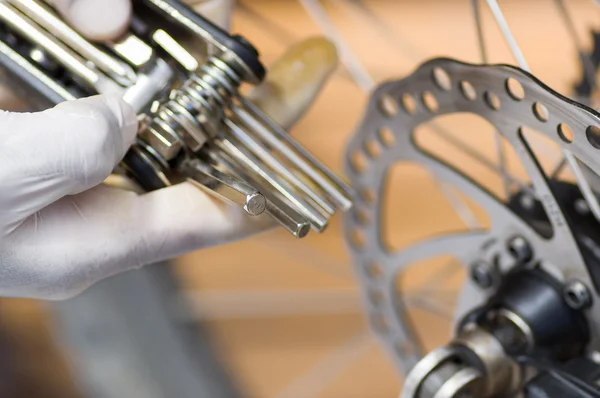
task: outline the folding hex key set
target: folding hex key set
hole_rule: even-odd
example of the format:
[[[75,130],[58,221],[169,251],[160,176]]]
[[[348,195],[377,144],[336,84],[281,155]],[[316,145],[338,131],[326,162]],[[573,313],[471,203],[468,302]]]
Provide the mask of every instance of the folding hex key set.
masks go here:
[[[177,0],[143,0],[134,2],[134,14],[129,31],[113,42],[91,43],[70,27],[48,5],[36,0],[7,0],[0,2],[0,63],[17,90],[27,90],[28,100],[42,106],[51,106],[64,101],[97,94],[121,93],[140,116],[138,137],[121,164],[122,170],[148,192],[188,179],[218,197],[241,206],[250,216],[266,213],[296,237],[303,237],[312,229],[323,232],[335,210],[347,211],[352,205],[353,191],[278,125],[237,91],[242,83],[259,84],[267,74],[254,47],[241,36],[229,34]],[[183,33],[204,42],[207,55],[201,61],[171,33]]]

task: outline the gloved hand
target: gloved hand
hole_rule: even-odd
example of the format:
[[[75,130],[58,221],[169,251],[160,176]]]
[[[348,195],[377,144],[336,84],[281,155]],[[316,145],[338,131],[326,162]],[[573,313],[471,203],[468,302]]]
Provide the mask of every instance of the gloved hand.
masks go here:
[[[101,184],[126,152],[136,133],[136,118],[130,107],[116,96],[99,96],[61,104],[52,109],[38,113],[0,113],[0,296],[60,299],[71,297],[97,281],[123,271],[209,246],[230,242],[261,231],[273,224],[265,217],[248,217],[238,208],[221,204],[188,183],[141,195]],[[295,47],[271,68],[271,78],[254,93],[254,99],[285,127],[294,122],[312,101],[336,65],[337,59],[334,47],[323,39],[311,39]],[[126,0],[52,0],[61,11],[87,34],[101,39],[118,33],[125,27],[130,6]]]
[[[90,39],[101,40],[113,39],[126,30],[129,23],[131,11],[131,0],[45,0],[59,10],[72,26],[77,29],[84,35]],[[222,27],[227,28],[229,25],[231,13],[235,0],[183,0],[187,4],[192,6],[195,10]]]

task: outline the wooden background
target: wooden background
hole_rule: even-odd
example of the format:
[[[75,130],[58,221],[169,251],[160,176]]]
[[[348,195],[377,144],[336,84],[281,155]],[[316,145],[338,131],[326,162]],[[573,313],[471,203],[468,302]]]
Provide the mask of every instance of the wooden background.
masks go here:
[[[338,217],[326,234],[297,241],[279,231],[232,245],[191,254],[177,261],[183,283],[197,295],[197,313],[209,321],[234,373],[252,398],[305,398],[394,397],[399,393],[400,381],[386,355],[369,334],[363,319],[349,259],[342,238],[341,221]],[[331,20],[376,81],[403,77],[426,59],[436,56],[447,56],[473,62],[479,61],[470,1],[426,0],[362,0],[369,12],[360,11],[347,0],[321,1]],[[51,316],[45,304],[22,300],[1,300],[0,313],[4,334],[15,356],[5,358],[24,387],[15,395],[0,392],[0,397],[70,397],[67,360],[52,346],[52,332],[45,321]],[[534,74],[553,88],[568,95],[573,82],[579,75],[576,50],[552,0],[501,0],[501,5]],[[353,81],[344,68],[340,68],[308,114],[294,129],[294,135],[333,169],[340,170],[345,145],[361,117],[368,96]],[[395,174],[390,180],[386,235],[392,247],[398,248],[437,232],[465,228],[424,174],[414,169]],[[234,15],[234,31],[241,32],[259,47],[266,63],[273,62],[291,43],[320,33],[319,28],[296,0],[244,0]],[[591,0],[571,1],[567,4],[576,24],[577,34],[584,47],[590,47],[589,29],[598,25],[599,11]],[[443,343],[447,335],[448,321],[417,311],[412,314],[422,338],[428,348]],[[492,62],[514,63],[500,33],[486,9],[484,13],[484,28]],[[467,141],[476,147],[484,145],[484,138],[474,134],[476,127],[467,119],[453,121],[453,127],[465,133]],[[414,272],[402,286],[416,286],[426,280],[429,270]]]

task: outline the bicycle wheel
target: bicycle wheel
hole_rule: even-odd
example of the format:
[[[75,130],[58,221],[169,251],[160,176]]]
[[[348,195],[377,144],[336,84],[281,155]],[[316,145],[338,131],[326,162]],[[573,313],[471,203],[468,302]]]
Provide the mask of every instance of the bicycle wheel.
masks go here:
[[[599,113],[568,98],[574,94],[570,86],[559,94],[534,77],[510,26],[518,25],[518,14],[511,14],[513,24],[509,24],[496,0],[486,4],[519,67],[490,63],[492,53],[485,44],[488,40],[479,1],[472,1],[483,66],[442,57],[424,63],[404,79],[385,82],[373,92],[361,124],[347,148],[346,169],[360,195],[354,214],[346,216],[346,239],[353,254],[371,326],[406,377],[401,398],[424,397],[582,396],[599,393],[586,373],[571,367],[580,362],[590,363],[589,370],[597,366],[592,358],[597,347],[596,254],[590,251],[598,229],[596,135]],[[412,216],[401,207],[414,208],[416,200],[426,201],[433,230],[423,231],[429,220],[421,221],[409,237],[393,225]],[[583,55],[583,68],[595,69],[580,46],[579,36],[566,5],[558,1],[550,7],[570,35],[572,48]],[[411,188],[390,197],[390,186],[403,183]],[[432,313],[449,316],[446,321],[426,322]],[[411,277],[425,280],[420,289],[405,280]],[[541,373],[535,377],[528,376],[524,368],[531,366]],[[539,3],[529,3],[540,14],[546,11]],[[578,386],[567,387],[559,378],[572,380]],[[450,336],[438,337],[442,327],[450,331]],[[545,332],[557,333],[546,341]],[[569,320],[561,320],[561,308]]]
[[[430,235],[464,231],[472,227],[491,228],[487,211],[465,198],[474,192],[461,193],[428,174],[420,158],[410,166],[385,173],[387,162],[372,181],[356,170],[373,168],[385,159],[403,160],[396,151],[403,129],[382,130],[374,137],[372,126],[361,128],[344,156],[343,144],[361,116],[364,98],[377,80],[410,73],[427,55],[418,53],[407,60],[414,48],[427,48],[428,55],[443,54],[472,61],[477,61],[473,26],[465,24],[471,10],[465,5],[438,1],[435,13],[415,5],[350,1],[336,3],[307,1],[298,2],[241,2],[233,22],[256,43],[276,41],[266,59],[298,37],[322,31],[336,41],[346,68],[330,84],[313,111],[298,127],[296,135],[332,167],[346,161],[348,173],[361,192],[360,204],[344,224],[334,222],[328,236],[297,243],[278,233],[240,243],[237,247],[211,250],[185,257],[176,270],[157,266],[108,280],[71,302],[60,304],[58,320],[88,396],[229,396],[237,396],[236,384],[245,396],[268,397],[388,396],[397,392],[399,385],[382,355],[374,350],[359,316],[358,292],[353,286],[342,241],[348,241],[371,323],[402,374],[412,367],[422,354],[449,341],[453,318],[458,318],[471,307],[453,303],[466,279],[466,271],[456,263],[470,261],[449,250],[427,261],[408,264],[402,277],[385,273],[381,267],[386,254],[370,244],[381,235],[391,252],[401,252],[404,247]],[[539,204],[523,193],[530,182],[509,142],[502,141],[502,152],[497,149],[496,129],[480,119],[462,116],[456,119],[437,120],[417,133],[427,149],[471,178],[505,202],[530,203],[538,211]],[[580,69],[572,43],[550,23],[535,31],[542,37],[552,36],[553,47],[568,71],[540,70],[540,78],[567,95]],[[394,90],[394,96],[368,108],[383,118],[394,120],[412,109],[408,98],[404,103]],[[380,307],[390,301],[372,281],[392,286],[407,308],[402,318],[382,317]],[[426,86],[431,96],[412,95],[416,114],[440,115],[444,106],[434,86]],[[549,171],[560,159],[560,149],[533,134],[534,147],[543,149],[535,156]],[[516,17],[534,10],[551,22],[561,17],[551,5],[508,5]],[[587,14],[581,5],[572,8],[580,21],[593,19],[593,4]],[[488,59],[508,60],[507,54],[496,44]],[[293,30],[279,21],[300,14]],[[389,329],[403,329],[403,339],[389,339]],[[484,302],[481,295],[466,293],[464,301]],[[494,98],[487,100],[478,92],[477,99],[493,110]],[[467,244],[476,248],[481,240],[473,233]],[[499,44],[501,36],[495,31],[486,41]],[[390,58],[384,66],[374,55],[381,52]],[[566,52],[574,53],[570,64],[562,59]],[[508,92],[502,92],[500,106],[506,106]],[[542,107],[532,116],[544,119]],[[531,41],[532,47],[541,45],[536,35]],[[493,28],[489,14],[483,26]],[[520,31],[518,38],[530,36],[532,32]],[[454,28],[442,35],[439,26]],[[573,182],[566,171],[560,180]],[[470,43],[461,47],[451,47],[453,42]],[[374,185],[387,179],[392,186]],[[288,337],[275,338],[277,329]],[[223,348],[214,354],[214,342]],[[550,63],[542,55],[538,64]],[[317,140],[327,140],[327,145],[319,146]],[[238,253],[248,254],[241,262]],[[348,19],[362,28],[347,24]],[[363,66],[355,60],[366,59]],[[323,138],[323,129],[331,132]],[[202,332],[211,329],[210,337]]]

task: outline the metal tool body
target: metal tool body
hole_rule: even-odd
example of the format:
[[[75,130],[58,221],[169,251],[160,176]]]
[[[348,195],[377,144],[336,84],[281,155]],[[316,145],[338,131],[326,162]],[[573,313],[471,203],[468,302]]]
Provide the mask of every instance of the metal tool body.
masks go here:
[[[41,107],[95,94],[118,93],[134,107],[140,118],[138,138],[123,160],[120,168],[147,190],[159,189],[189,179],[211,194],[241,206],[251,215],[268,214],[295,236],[302,237],[312,228],[323,231],[336,210],[348,210],[352,205],[353,194],[351,189],[295,141],[286,132],[239,93],[240,86],[245,83],[258,84],[264,79],[266,71],[255,48],[242,37],[229,34],[176,0],[143,0],[136,2],[130,31],[114,42],[95,44],[89,42],[64,22],[49,7],[37,0],[6,0],[0,2],[0,61],[8,78],[20,90],[27,89],[29,101]],[[184,32],[207,47],[206,59],[197,59],[170,32],[170,28],[176,33]]]

